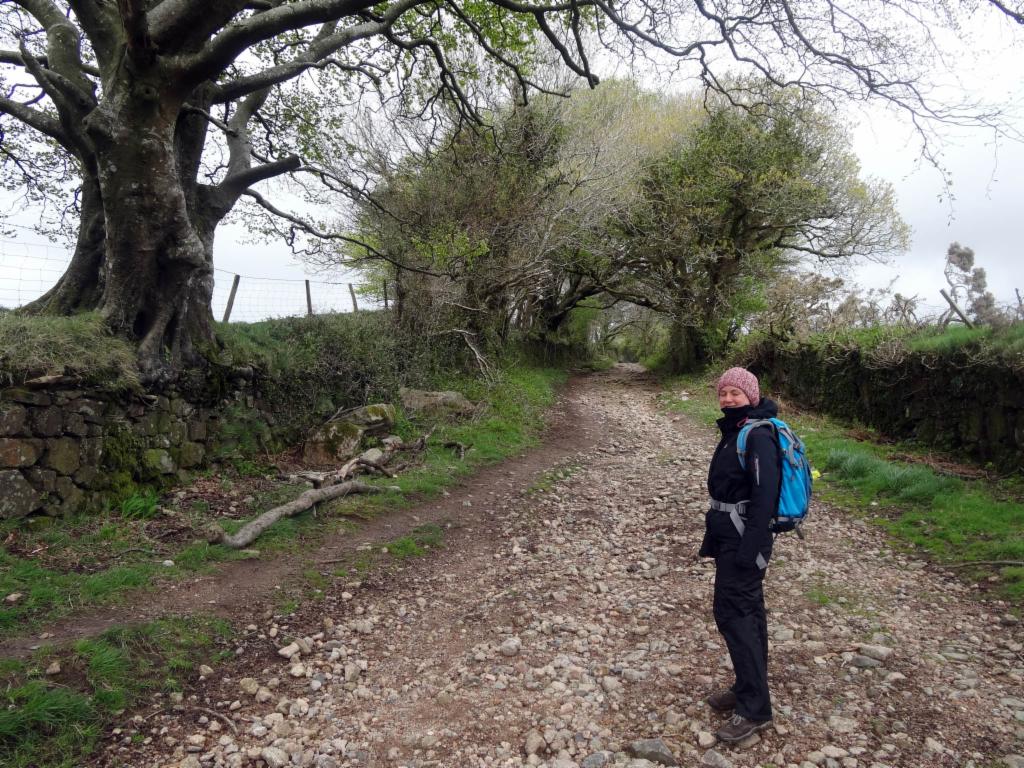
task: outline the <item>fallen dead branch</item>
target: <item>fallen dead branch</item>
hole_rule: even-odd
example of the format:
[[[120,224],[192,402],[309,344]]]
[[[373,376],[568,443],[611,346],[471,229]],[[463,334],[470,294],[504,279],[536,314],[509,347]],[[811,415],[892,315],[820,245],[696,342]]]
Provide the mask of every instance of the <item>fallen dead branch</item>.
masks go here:
[[[239,549],[245,548],[254,541],[265,531],[280,519],[297,515],[317,504],[345,496],[360,493],[377,493],[389,490],[399,490],[393,487],[372,486],[358,481],[349,481],[335,485],[307,490],[294,500],[269,510],[245,525],[236,534],[229,534],[218,526],[210,526],[208,540],[212,543],[222,544],[230,548]]]
[[[385,456],[383,461],[374,461],[361,457],[352,458],[338,470],[331,472],[304,471],[289,475],[281,475],[278,479],[287,480],[301,479],[312,483],[315,489],[332,486],[350,479],[360,469],[368,470],[393,479],[397,476],[385,466],[389,457]]]
[[[192,707],[191,709],[219,719],[227,725],[231,729],[233,733],[237,735],[238,733],[237,725],[232,720],[222,713],[207,708],[199,707]]]
[[[384,466],[384,462],[377,462],[363,458],[359,458],[356,465],[364,467],[390,478],[395,478],[396,476]]]

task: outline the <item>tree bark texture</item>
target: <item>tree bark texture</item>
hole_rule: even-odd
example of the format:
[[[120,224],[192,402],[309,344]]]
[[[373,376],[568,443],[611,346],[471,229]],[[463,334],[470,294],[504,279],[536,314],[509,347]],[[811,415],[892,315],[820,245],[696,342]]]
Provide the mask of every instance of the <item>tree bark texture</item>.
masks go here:
[[[144,373],[155,379],[184,364],[197,362],[200,346],[214,344],[212,317],[212,227],[201,227],[196,219],[203,214],[189,209],[187,192],[179,170],[175,136],[180,99],[144,79],[136,79],[127,72],[117,80],[123,91],[115,93],[90,115],[87,127],[96,151],[100,190],[104,205],[106,279],[98,308],[113,331],[137,339],[140,363]]]

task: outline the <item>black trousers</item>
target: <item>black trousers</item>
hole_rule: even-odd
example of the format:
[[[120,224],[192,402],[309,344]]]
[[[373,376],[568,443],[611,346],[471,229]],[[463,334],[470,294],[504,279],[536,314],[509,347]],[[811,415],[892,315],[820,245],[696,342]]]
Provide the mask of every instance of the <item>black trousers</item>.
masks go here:
[[[768,645],[766,613],[763,591],[764,570],[737,566],[735,562],[736,548],[731,541],[720,541],[720,548],[715,559],[716,565],[713,611],[718,629],[726,642],[735,673],[736,679],[732,689],[737,698],[736,714],[755,721],[764,721],[773,718],[767,677]]]

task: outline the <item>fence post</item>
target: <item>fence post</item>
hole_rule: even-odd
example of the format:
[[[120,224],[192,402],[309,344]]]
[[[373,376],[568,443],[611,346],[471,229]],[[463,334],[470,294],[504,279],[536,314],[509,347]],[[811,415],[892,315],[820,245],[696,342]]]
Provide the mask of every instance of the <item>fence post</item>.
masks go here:
[[[227,323],[229,320],[233,307],[241,275],[235,274],[233,280],[223,318],[222,322]]]
[[[358,308],[356,296],[353,285],[350,282],[348,285],[351,297],[353,309],[353,312],[358,312]]]
[[[313,309],[312,305],[311,296],[310,282],[307,278],[305,281],[305,286],[307,306],[307,314],[312,317],[313,314]]]

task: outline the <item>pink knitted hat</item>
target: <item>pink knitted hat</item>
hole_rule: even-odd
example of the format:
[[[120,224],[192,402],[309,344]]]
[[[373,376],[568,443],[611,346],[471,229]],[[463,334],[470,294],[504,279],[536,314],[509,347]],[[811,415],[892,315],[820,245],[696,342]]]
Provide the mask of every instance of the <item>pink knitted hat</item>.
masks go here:
[[[725,372],[720,378],[718,382],[717,388],[720,393],[723,387],[730,386],[740,389],[747,397],[752,405],[758,405],[760,398],[759,383],[757,377],[749,371],[741,367],[733,367]]]

